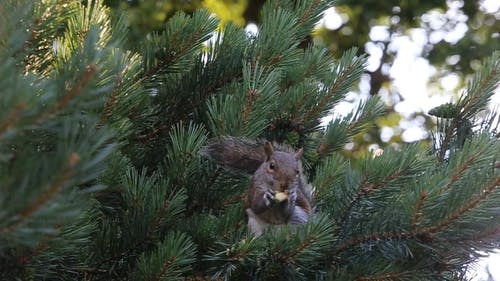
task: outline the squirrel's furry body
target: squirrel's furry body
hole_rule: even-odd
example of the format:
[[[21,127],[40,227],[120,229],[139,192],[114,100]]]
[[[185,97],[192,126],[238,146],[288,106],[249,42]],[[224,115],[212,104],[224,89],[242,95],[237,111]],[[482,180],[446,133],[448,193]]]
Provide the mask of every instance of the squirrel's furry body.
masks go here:
[[[213,143],[206,148],[204,152],[218,163],[234,170],[240,171],[253,175],[247,192],[245,208],[248,218],[248,226],[251,232],[258,237],[264,230],[271,226],[278,226],[288,224],[302,224],[306,223],[311,213],[310,197],[311,193],[310,189],[304,178],[300,158],[302,154],[302,149],[297,152],[287,149],[283,151],[275,151],[272,144],[268,142],[261,144],[242,139],[232,138],[224,138]],[[286,199],[280,202],[274,199],[278,192],[286,194]]]

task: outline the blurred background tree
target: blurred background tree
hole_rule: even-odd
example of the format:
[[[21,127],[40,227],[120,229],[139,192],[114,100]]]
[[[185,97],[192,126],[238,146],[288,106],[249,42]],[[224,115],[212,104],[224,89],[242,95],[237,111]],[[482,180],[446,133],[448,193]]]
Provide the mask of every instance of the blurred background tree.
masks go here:
[[[251,2],[249,6],[248,0],[152,0],[106,0],[105,4],[112,8],[115,14],[119,15],[121,12],[126,11],[129,26],[131,31],[130,34],[131,42],[137,42],[132,39],[143,39],[144,35],[153,31],[157,31],[162,30],[166,22],[178,11],[182,11],[188,14],[192,13],[198,8],[206,8],[217,15],[220,20],[220,24],[223,25],[230,21],[244,27],[248,21],[244,16],[249,7],[257,7]],[[257,14],[264,1],[259,1],[258,9],[256,9]],[[129,45],[133,48],[134,44]]]
[[[424,131],[435,124],[426,113],[430,109],[438,104],[456,99],[464,87],[464,83],[478,68],[479,57],[489,54],[500,47],[499,32],[500,5],[498,1],[465,1],[457,0],[375,1],[371,0],[357,1],[343,0],[327,12],[321,27],[316,32],[316,42],[327,46],[335,55],[352,46],[365,46],[359,50],[369,54],[369,64],[358,91],[361,95],[378,95],[384,100],[391,114],[377,121],[377,131],[367,136],[358,136],[355,146],[374,140],[391,143],[408,142],[430,137]],[[382,139],[376,139],[379,133]]]
[[[428,59],[435,66],[462,76],[478,70],[480,66],[480,59],[500,47],[499,37],[500,25],[498,25],[500,4],[490,0],[475,1],[449,0],[384,1],[364,0],[358,1],[346,0],[335,1],[335,7],[328,10],[324,15],[328,17],[318,29],[315,35],[318,43],[327,45],[335,55],[355,46],[366,46],[361,52],[368,51],[371,55],[379,57],[378,67],[370,73],[370,94],[378,94],[384,83],[391,80],[387,67],[391,66],[399,51],[394,42],[402,37],[406,37],[423,45],[420,55]],[[254,23],[259,21],[258,14],[265,1],[261,0],[108,0],[104,2],[116,11],[128,11],[128,22],[133,34],[140,35],[162,29],[166,21],[178,11],[192,13],[196,8],[204,7],[216,14],[223,24],[231,21],[241,26]],[[381,52],[373,55],[372,45],[376,46]],[[441,71],[440,76],[447,74]]]

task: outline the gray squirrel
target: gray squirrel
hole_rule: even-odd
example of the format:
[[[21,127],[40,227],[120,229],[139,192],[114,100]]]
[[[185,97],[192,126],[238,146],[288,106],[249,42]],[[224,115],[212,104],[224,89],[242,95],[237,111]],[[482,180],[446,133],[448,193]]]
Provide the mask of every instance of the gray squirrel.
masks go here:
[[[254,142],[244,139],[228,137],[214,141],[204,148],[203,154],[214,160],[218,164],[240,172],[252,175],[250,186],[248,187],[244,206],[248,219],[248,228],[253,235],[259,236],[267,229],[273,226],[277,227],[287,224],[303,224],[307,222],[312,212],[311,205],[311,188],[304,178],[302,166],[300,159],[303,153],[303,148],[295,152],[281,145],[276,151],[270,142]]]

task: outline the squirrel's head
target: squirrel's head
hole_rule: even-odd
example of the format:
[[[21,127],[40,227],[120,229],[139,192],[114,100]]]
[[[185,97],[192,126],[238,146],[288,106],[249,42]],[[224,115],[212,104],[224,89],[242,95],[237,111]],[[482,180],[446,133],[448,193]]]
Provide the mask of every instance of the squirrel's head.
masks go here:
[[[266,156],[266,160],[263,165],[265,165],[266,172],[272,176],[273,181],[273,185],[277,190],[281,191],[285,191],[292,187],[297,185],[293,183],[299,181],[302,173],[301,168],[302,170],[300,159],[303,153],[303,148],[294,153],[287,152],[281,151],[274,151],[273,147],[271,143],[266,141],[264,145],[264,148]]]

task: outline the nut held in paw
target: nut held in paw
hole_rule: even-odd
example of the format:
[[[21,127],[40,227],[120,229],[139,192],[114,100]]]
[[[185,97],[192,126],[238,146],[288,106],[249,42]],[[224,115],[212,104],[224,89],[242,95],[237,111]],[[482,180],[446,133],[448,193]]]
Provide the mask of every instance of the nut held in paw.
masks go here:
[[[276,192],[275,196],[275,200],[279,202],[282,202],[288,198],[288,194],[284,192]]]

